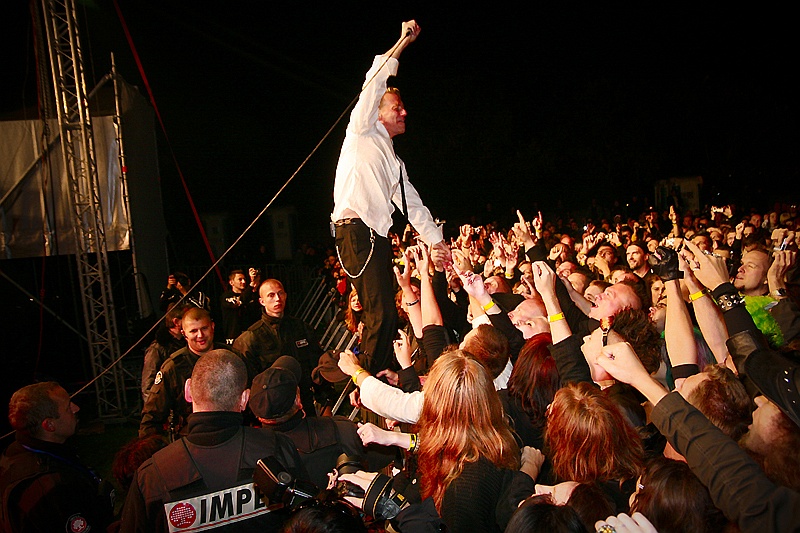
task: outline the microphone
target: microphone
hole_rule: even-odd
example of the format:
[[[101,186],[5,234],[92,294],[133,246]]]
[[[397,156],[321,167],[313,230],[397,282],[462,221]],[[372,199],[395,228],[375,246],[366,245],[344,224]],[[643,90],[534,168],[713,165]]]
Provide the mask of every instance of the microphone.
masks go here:
[[[411,37],[413,34],[412,28],[410,27],[406,29],[405,37]]]

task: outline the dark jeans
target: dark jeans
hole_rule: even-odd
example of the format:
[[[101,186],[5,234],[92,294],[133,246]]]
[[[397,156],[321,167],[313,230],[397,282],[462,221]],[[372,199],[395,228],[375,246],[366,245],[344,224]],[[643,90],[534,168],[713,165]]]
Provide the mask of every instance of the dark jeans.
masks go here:
[[[373,375],[379,371],[393,365],[393,349],[392,342],[397,333],[398,314],[395,305],[394,275],[391,260],[391,246],[388,239],[372,232],[374,239],[374,249],[366,267],[364,267],[373,245],[370,241],[371,230],[359,219],[354,219],[352,224],[336,226],[336,245],[344,268],[351,276],[351,281],[357,292],[363,309],[362,320],[364,324],[360,348],[361,352],[360,363]]]

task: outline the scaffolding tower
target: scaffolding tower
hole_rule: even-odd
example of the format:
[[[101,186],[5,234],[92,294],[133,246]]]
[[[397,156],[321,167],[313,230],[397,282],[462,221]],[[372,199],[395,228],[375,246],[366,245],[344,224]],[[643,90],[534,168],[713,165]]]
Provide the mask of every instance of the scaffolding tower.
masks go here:
[[[99,416],[106,418],[122,417],[127,410],[123,369],[118,365],[111,366],[118,358],[120,353],[113,301],[107,249],[93,137],[84,76],[84,70],[74,0],[41,0],[53,85],[65,172],[68,180],[74,218],[74,233],[76,241],[76,261],[92,374],[95,379],[95,388]]]

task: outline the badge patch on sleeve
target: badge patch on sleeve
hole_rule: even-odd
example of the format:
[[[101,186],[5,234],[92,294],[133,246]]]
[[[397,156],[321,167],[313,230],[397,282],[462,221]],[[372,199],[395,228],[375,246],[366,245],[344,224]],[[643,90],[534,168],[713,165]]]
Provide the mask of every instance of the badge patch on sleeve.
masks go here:
[[[154,384],[155,385],[161,384],[163,376],[161,371],[158,371],[155,377]]]
[[[299,349],[300,348],[308,346],[308,342],[306,339],[303,339],[296,341],[296,345]]]

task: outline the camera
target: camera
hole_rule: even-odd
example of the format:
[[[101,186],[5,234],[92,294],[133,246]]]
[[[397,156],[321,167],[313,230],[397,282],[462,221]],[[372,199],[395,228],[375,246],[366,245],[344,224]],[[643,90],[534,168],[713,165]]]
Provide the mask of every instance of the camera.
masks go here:
[[[259,460],[253,474],[254,484],[261,494],[267,498],[269,506],[282,505],[292,510],[309,500],[314,499],[319,491],[314,484],[296,479],[274,456],[268,456]]]
[[[253,475],[254,483],[259,492],[269,500],[268,505],[273,506],[281,505],[291,511],[320,498],[327,499],[332,495],[341,499],[346,496],[363,499],[363,512],[379,520],[393,519],[407,503],[405,497],[392,489],[392,478],[383,474],[377,474],[367,491],[349,481],[337,480],[333,489],[320,494],[316,486],[311,483],[298,480],[272,455],[259,460]],[[362,457],[343,454],[337,459],[336,469],[340,474],[354,473],[363,469]]]

